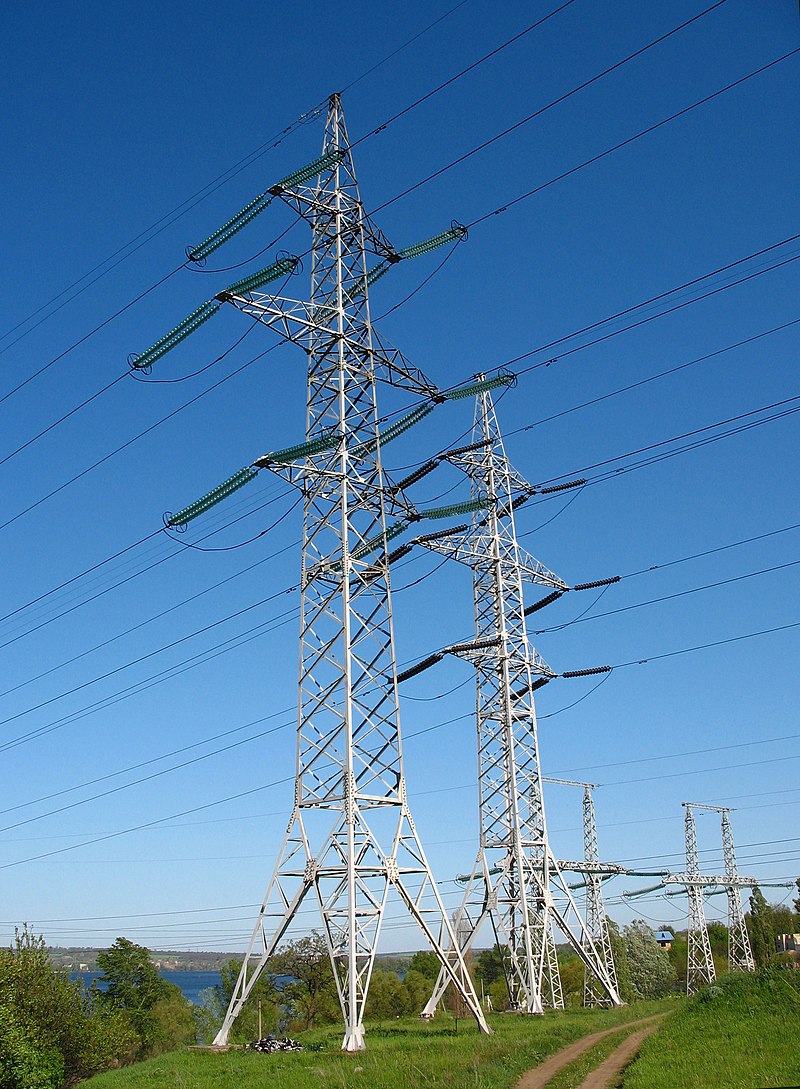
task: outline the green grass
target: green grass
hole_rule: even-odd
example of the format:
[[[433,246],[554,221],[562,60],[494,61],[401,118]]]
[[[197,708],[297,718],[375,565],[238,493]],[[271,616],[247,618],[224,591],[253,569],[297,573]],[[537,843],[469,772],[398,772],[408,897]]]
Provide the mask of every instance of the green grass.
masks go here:
[[[550,1054],[581,1036],[664,1010],[663,1002],[641,1003],[619,1010],[552,1012],[539,1019],[495,1014],[491,1019],[494,1036],[481,1036],[473,1024],[460,1020],[456,1034],[451,1020],[437,1019],[430,1024],[410,1019],[367,1028],[367,1051],[353,1056],[340,1053],[341,1029],[337,1027],[308,1033],[302,1039],[306,1044],[323,1044],[322,1051],[271,1055],[231,1051],[226,1053],[176,1052],[128,1068],[103,1074],[85,1083],[91,1089],[262,1089],[265,1084],[291,1089],[511,1089],[523,1072],[539,1064]]]
[[[752,975],[737,974],[726,977],[685,1004],[656,1034],[645,1041],[639,1056],[626,1070],[622,1082],[624,1089],[742,1089],[800,1085],[800,973],[773,970]]]

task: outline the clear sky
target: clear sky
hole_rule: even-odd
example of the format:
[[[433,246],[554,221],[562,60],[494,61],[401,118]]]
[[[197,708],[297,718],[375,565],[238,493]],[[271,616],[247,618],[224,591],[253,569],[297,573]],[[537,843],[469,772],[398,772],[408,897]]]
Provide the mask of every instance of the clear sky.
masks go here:
[[[483,217],[535,188],[541,191],[478,224],[427,284],[445,251],[392,270],[370,296],[382,333],[442,387],[531,352],[515,369],[537,366],[497,403],[511,462],[533,484],[585,474],[590,487],[521,509],[517,525],[527,548],[569,583],[628,575],[602,595],[573,595],[530,618],[536,648],[557,672],[611,663],[609,679],[552,682],[537,699],[544,773],[595,782],[601,856],[639,866],[682,866],[683,800],[730,804],[742,871],[776,881],[800,873],[797,703],[799,530],[797,452],[798,238],[654,303],[647,301],[798,235],[798,53],[609,154],[601,154],[798,48],[800,32],[795,0],[730,0],[409,194],[403,191],[712,6],[710,2],[576,1],[382,130],[383,123],[560,4],[446,2],[385,5],[155,3],[63,5],[4,4],[2,231],[0,529],[2,535],[0,939],[28,919],[54,944],[107,944],[120,933],[155,947],[242,948],[250,931],[291,809],[295,735],[300,510],[259,538],[295,501],[286,487],[266,474],[175,543],[157,532],[164,511],[182,507],[262,453],[303,439],[304,353],[286,345],[245,366],[276,342],[269,330],[249,326],[231,307],[157,364],[147,382],[125,376],[129,352],[142,351],[204,300],[283,250],[304,252],[309,233],[277,202],[200,270],[181,268],[185,252],[275,181],[320,154],[322,118],[279,133],[341,89],[364,203],[398,248]],[[471,868],[476,846],[474,696],[469,666],[452,660],[408,683],[401,692],[406,769],[414,817],[449,906],[460,898],[452,877]],[[471,633],[470,576],[420,554],[393,570],[398,655],[402,664]],[[386,452],[389,469],[418,463],[470,428],[470,404],[446,405]],[[580,855],[580,793],[552,785],[546,793],[553,848],[561,858]],[[610,915],[684,925],[680,900],[618,901],[628,881],[609,884]],[[646,465],[637,450],[743,416],[693,437],[714,440]],[[382,939],[383,949],[415,948],[419,941],[394,905]],[[719,825],[698,816],[702,865],[720,869]],[[466,495],[466,485],[441,475],[419,497]],[[285,293],[305,297],[308,272],[290,280]],[[381,411],[401,409],[403,398],[382,390]],[[588,333],[574,334],[642,303],[648,305]],[[651,450],[672,453],[692,438]]]

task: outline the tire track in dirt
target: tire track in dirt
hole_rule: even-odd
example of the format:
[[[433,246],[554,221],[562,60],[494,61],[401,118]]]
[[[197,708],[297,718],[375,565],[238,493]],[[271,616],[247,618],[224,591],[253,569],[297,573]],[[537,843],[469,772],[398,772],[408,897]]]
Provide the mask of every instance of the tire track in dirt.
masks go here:
[[[585,1036],[552,1055],[537,1067],[526,1072],[517,1084],[516,1089],[541,1089],[562,1069],[574,1061],[600,1041],[633,1026],[648,1025],[652,1022],[660,1022],[667,1014],[658,1014],[640,1020],[626,1023]],[[648,1034],[658,1027],[657,1023],[647,1030]],[[620,1048],[611,1054],[616,1055]],[[588,1084],[584,1082],[582,1089]],[[598,1085],[604,1086],[605,1082]]]
[[[647,1037],[657,1030],[659,1026],[655,1024],[634,1033],[629,1036],[589,1074],[578,1089],[606,1089],[611,1085],[616,1084],[616,1080],[622,1072],[636,1056],[644,1041]]]

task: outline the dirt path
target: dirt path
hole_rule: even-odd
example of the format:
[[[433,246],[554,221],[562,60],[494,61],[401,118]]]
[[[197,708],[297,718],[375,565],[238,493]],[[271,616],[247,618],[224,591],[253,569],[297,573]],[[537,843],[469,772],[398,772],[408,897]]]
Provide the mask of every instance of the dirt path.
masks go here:
[[[539,1066],[525,1073],[517,1084],[517,1089],[541,1089],[564,1067],[568,1065],[596,1044],[608,1036],[619,1032],[634,1025],[648,1025],[652,1022],[657,1022],[643,1032],[645,1036],[654,1031],[665,1014],[659,1014],[636,1021],[624,1024],[583,1037],[552,1055]],[[606,1082],[591,1083],[588,1079],[580,1089],[604,1089]],[[616,1056],[621,1049],[619,1047],[598,1069],[602,1069],[610,1059]],[[633,1053],[638,1049],[644,1036],[636,1032],[635,1037],[641,1037]],[[630,1061],[630,1055],[623,1063],[620,1069]],[[607,1076],[611,1078],[611,1070]],[[627,1044],[627,1039],[621,1046]]]
[[[611,1085],[616,1084],[616,1080],[622,1072],[635,1057],[645,1039],[655,1031],[659,1026],[654,1024],[628,1036],[610,1055],[593,1070],[581,1084],[580,1089],[606,1089]]]

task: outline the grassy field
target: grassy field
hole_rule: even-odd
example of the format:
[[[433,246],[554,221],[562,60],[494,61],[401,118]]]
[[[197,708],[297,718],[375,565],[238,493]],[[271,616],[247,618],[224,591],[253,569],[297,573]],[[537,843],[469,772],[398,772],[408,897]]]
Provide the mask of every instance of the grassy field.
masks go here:
[[[774,970],[756,975],[731,975],[685,1004],[665,1023],[661,1030],[645,1042],[638,1058],[626,1071],[623,1080],[624,1089],[752,1089],[800,1086],[800,973]]]
[[[460,1021],[455,1034],[453,1021],[441,1019],[428,1024],[411,1019],[381,1026],[368,1026],[367,1051],[357,1055],[342,1055],[340,1027],[306,1034],[302,1039],[305,1044],[322,1044],[322,1051],[268,1055],[233,1051],[225,1053],[175,1052],[138,1065],[101,1075],[84,1084],[94,1089],[263,1089],[264,1084],[280,1085],[281,1089],[492,1089],[511,1089],[523,1072],[539,1064],[545,1057],[581,1036],[668,1009],[675,1004],[649,1001],[618,1010],[553,1013],[534,1019],[509,1015],[492,1016],[493,1037],[481,1036],[471,1022]]]

